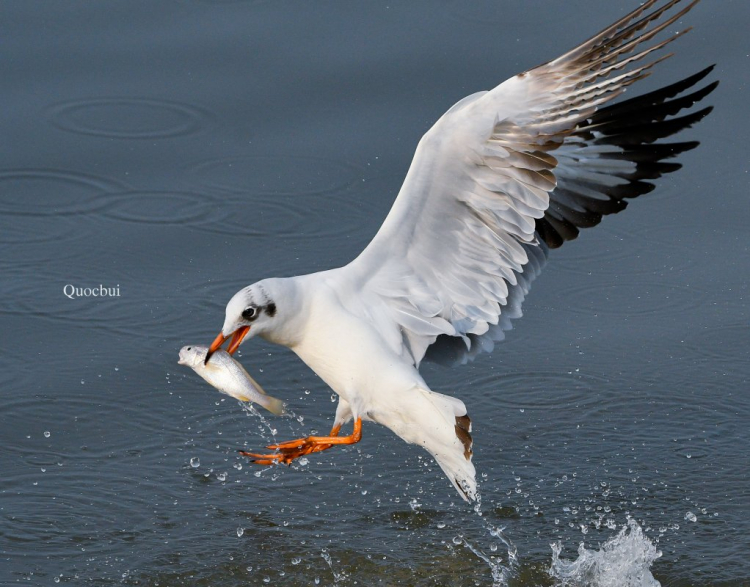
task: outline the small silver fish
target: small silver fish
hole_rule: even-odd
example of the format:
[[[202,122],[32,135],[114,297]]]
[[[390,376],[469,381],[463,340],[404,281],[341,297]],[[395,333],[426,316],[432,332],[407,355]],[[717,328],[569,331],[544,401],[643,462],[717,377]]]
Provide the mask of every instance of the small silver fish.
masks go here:
[[[285,404],[280,400],[269,396],[263,389],[231,355],[222,349],[218,350],[212,354],[208,363],[204,364],[208,348],[203,346],[190,345],[184,347],[180,350],[178,364],[190,367],[201,377],[221,392],[242,401],[257,403],[276,415],[280,415],[284,413]]]

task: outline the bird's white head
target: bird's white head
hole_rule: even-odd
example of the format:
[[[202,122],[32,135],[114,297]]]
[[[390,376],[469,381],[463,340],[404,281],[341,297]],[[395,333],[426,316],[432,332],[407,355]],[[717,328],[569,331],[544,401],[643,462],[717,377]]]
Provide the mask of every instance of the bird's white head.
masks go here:
[[[226,307],[225,320],[221,331],[210,347],[205,361],[231,337],[227,351],[232,355],[244,340],[259,335],[274,339],[273,333],[286,322],[285,317],[289,315],[293,297],[289,295],[290,285],[285,283],[290,280],[282,279],[265,279],[240,290],[231,298]]]

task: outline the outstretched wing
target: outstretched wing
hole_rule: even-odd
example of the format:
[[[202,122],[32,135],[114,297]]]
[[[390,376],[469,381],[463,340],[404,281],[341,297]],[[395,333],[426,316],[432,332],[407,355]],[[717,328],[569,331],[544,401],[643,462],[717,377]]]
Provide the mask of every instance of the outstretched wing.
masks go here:
[[[696,4],[695,0],[679,11],[673,10],[682,0],[671,0],[659,6],[658,0],[651,0],[567,54],[512,78],[492,90],[467,97],[448,111],[422,138],[402,188],[383,226],[362,254],[343,270],[357,294],[349,299],[350,310],[369,317],[395,351],[418,366],[428,347],[442,335],[461,338],[467,350],[489,350],[520,312],[520,303],[546,258],[546,244],[553,247],[577,235],[578,228],[597,224],[603,215],[624,209],[624,198],[637,196],[653,187],[646,181],[678,167],[663,161],[697,143],[652,144],[692,124],[707,113],[707,109],[685,117],[667,119],[712,91],[714,85],[683,98],[674,97],[697,82],[707,72],[643,97],[602,108],[667,56],[650,57],[686,30],[643,49],[643,45],[680,18]]]

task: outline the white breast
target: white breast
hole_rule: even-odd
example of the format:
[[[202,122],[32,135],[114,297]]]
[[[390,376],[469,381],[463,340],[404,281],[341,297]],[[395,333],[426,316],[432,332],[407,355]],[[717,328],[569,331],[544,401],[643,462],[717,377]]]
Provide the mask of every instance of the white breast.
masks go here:
[[[308,320],[301,341],[291,348],[319,377],[352,406],[353,414],[364,414],[392,394],[402,393],[416,386],[425,385],[416,369],[391,350],[374,327],[367,321],[351,314],[332,296],[324,289],[311,300]]]

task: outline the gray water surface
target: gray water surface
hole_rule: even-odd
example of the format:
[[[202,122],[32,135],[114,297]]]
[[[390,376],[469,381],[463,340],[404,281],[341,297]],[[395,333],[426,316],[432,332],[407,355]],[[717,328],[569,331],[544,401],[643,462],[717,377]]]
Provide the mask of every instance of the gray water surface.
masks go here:
[[[642,566],[664,585],[750,585],[750,394],[748,110],[748,3],[703,1],[684,21],[696,29],[671,47],[678,53],[633,92],[655,89],[714,63],[721,87],[707,99],[716,111],[682,137],[703,143],[679,158],[685,168],[658,181],[658,189],[555,252],[524,303],[525,316],[494,353],[457,370],[425,365],[423,372],[431,387],[463,398],[472,414],[482,516],[463,503],[428,455],[371,423],[358,446],[322,452],[291,468],[256,469],[236,452],[330,428],[335,408],[330,390],[290,352],[255,340],[242,347],[241,361],[272,395],[287,400],[296,418],[260,417],[221,395],[175,361],[182,344],[211,342],[223,323],[223,306],[236,290],[263,277],[295,275],[349,262],[375,234],[396,195],[419,138],[454,101],[558,55],[624,14],[633,2],[551,1],[272,2],[244,1],[0,2],[0,129],[0,321],[0,585],[492,585],[551,585],[552,543],[560,543],[562,559],[575,560],[580,541],[594,554],[632,520],[662,556],[644,564],[623,550],[619,560]],[[119,287],[119,297],[67,299],[65,285]]]

